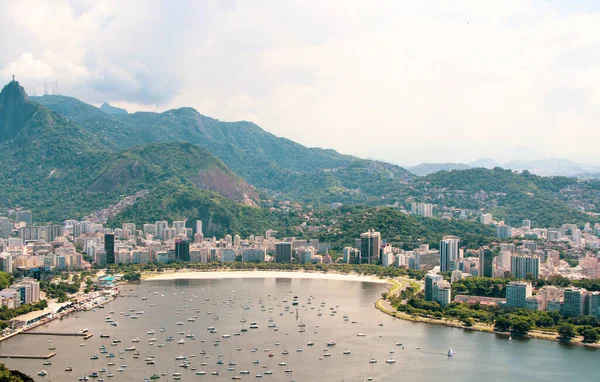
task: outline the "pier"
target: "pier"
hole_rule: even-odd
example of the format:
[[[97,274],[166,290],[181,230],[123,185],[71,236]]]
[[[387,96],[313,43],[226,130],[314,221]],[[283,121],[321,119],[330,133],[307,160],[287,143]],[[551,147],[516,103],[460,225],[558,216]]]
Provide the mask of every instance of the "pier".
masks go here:
[[[74,333],[54,332],[23,332],[19,334],[26,335],[35,335],[56,336],[69,336],[86,337],[83,339],[86,339],[91,337],[94,335],[87,333],[78,333],[80,332]]]
[[[58,353],[54,352],[53,352],[46,355],[0,355],[0,359],[5,359],[9,358],[18,359],[48,359],[53,357]]]

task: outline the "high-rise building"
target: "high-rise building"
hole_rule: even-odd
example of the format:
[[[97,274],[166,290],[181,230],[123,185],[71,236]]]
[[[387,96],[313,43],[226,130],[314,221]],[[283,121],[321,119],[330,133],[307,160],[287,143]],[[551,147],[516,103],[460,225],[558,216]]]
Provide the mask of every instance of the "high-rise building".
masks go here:
[[[357,249],[352,247],[344,247],[343,250],[343,256],[342,260],[344,264],[345,263],[357,264],[359,260],[360,256],[360,250]]]
[[[45,241],[49,243],[53,241],[58,237],[59,237],[63,236],[63,227],[59,225],[50,225],[44,227],[44,237]]]
[[[111,264],[115,264],[115,235],[111,233],[108,233],[104,235],[104,246],[106,257],[106,263],[107,265]]]
[[[168,222],[166,221],[156,221],[155,224],[155,234],[158,239],[163,240],[164,240],[164,231],[167,227],[168,229]]]
[[[162,236],[162,240],[164,241],[168,241],[172,240],[176,237],[177,233],[177,232],[176,228],[165,228],[163,231]]]
[[[40,295],[39,282],[32,278],[22,278],[16,284],[11,285],[11,289],[17,290],[19,293],[21,301],[21,304],[28,304],[38,302],[40,299]]]
[[[415,213],[420,216],[428,218],[433,216],[432,215],[433,205],[428,203],[418,203],[417,205],[416,203],[416,208]]]
[[[7,273],[12,274],[13,270],[12,254],[8,253],[1,253],[0,256],[0,271],[6,272]]]
[[[312,262],[312,260],[315,254],[315,249],[312,247],[302,247],[298,249],[299,261],[302,263],[308,263]]]
[[[501,225],[497,227],[497,237],[500,239],[507,239],[512,237],[513,236],[512,227],[508,225]]]
[[[184,239],[176,239],[175,242],[175,256],[177,260],[189,262],[190,260],[190,250],[189,241]]]
[[[380,232],[376,232],[374,229],[370,229],[369,231],[360,235],[360,251],[359,264],[377,264],[379,260],[379,257],[381,245],[381,236]]]
[[[264,262],[266,256],[265,249],[253,248],[246,248],[242,249],[242,261],[245,262]]]
[[[480,222],[485,225],[488,225],[492,223],[493,219],[493,218],[492,214],[487,213],[483,213],[480,217]]]
[[[581,230],[577,229],[575,229],[572,234],[572,238],[573,244],[575,247],[582,247],[582,234]]]
[[[268,229],[265,233],[265,237],[267,240],[270,239],[275,239],[278,233],[278,231],[270,229]]]
[[[201,233],[203,232],[202,221],[200,220],[196,220],[195,225],[195,233]]]
[[[572,287],[574,288],[566,288],[564,291],[564,299],[561,312],[565,317],[577,317],[584,314],[584,304],[585,300],[584,295],[585,289]]]
[[[479,249],[479,275],[483,277],[493,277],[493,254],[490,248],[486,246]]]
[[[8,239],[10,235],[13,228],[13,225],[9,219],[5,217],[0,217],[0,239]]]
[[[144,224],[143,226],[143,230],[144,234],[148,235],[149,234],[155,236],[156,236],[156,225],[154,224]]]
[[[20,223],[21,222],[25,222],[28,226],[33,224],[32,217],[32,212],[28,210],[22,210],[16,212],[16,218],[15,220]]]
[[[424,296],[426,301],[436,301],[438,296],[434,294],[434,285],[439,282],[443,281],[443,276],[432,273],[428,273],[425,277],[425,294]]]
[[[291,242],[280,242],[275,244],[275,261],[278,263],[288,263],[292,262],[292,246]]]
[[[450,304],[451,300],[451,287],[450,283],[444,281],[440,283],[435,283],[437,284],[433,287],[437,286],[438,291],[437,292],[437,300],[441,307],[444,308],[448,306]]]
[[[460,238],[453,236],[445,236],[440,242],[439,255],[440,253],[440,271],[445,272],[454,270],[456,266],[456,263],[460,257]]]
[[[234,249],[228,248],[222,248],[220,252],[220,259],[222,263],[229,262],[234,262],[236,258],[236,253]]]
[[[531,230],[531,221],[526,219],[522,221],[522,227],[529,230],[530,228]]]
[[[526,299],[532,296],[532,286],[530,283],[520,282],[514,281],[516,282],[510,282],[506,287],[506,306],[510,308],[526,308]]]
[[[587,314],[590,315],[600,318],[600,292],[590,292],[588,296],[587,297],[588,305],[587,310]]]
[[[547,240],[550,241],[557,241],[563,236],[561,231],[557,229],[548,229],[547,232]]]
[[[524,240],[522,243],[523,247],[530,250],[532,252],[536,251],[538,248],[537,243],[534,241],[528,240]]]
[[[178,233],[181,229],[185,228],[186,221],[185,220],[183,221],[173,221],[172,225],[172,229],[173,227]]]
[[[26,226],[24,227],[20,227],[19,232],[19,236],[24,242],[31,241],[36,241],[40,239],[40,228],[42,227],[34,226]]]
[[[511,275],[517,279],[525,279],[527,276],[527,274],[531,274],[535,279],[539,278],[540,270],[540,258],[537,256],[532,256],[524,254],[516,254],[511,257]]]

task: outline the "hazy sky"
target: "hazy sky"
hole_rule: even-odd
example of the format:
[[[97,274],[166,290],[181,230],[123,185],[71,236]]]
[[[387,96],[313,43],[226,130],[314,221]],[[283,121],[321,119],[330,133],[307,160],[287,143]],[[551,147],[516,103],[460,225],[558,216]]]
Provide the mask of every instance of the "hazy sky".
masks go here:
[[[7,0],[0,5],[0,81],[5,84],[14,73],[29,92],[36,82],[39,95],[47,79],[49,93],[57,79],[60,94],[71,95],[96,105],[104,101],[133,110],[161,110],[190,105],[201,113],[224,121],[251,120],[272,133],[311,146],[333,148],[339,151],[404,164],[424,162],[468,162],[485,156],[501,160],[563,157],[581,161],[600,162],[600,1],[524,0],[381,1],[321,0],[206,1],[146,0],[19,1]]]

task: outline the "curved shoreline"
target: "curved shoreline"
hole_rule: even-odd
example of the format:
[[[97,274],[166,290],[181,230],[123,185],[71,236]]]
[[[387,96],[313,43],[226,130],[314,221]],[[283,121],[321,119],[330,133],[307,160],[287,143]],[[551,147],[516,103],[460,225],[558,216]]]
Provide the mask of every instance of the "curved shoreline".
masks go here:
[[[386,279],[380,279],[374,276],[367,276],[356,274],[348,274],[329,272],[285,271],[273,270],[274,271],[256,270],[243,270],[239,271],[235,270],[205,271],[192,271],[187,270],[180,271],[146,274],[142,277],[144,281],[148,280],[163,281],[168,280],[191,279],[221,279],[244,278],[284,278],[307,279],[335,280],[340,281],[352,281],[376,283],[386,283]]]
[[[410,315],[404,312],[396,311],[387,308],[382,304],[387,300],[379,299],[374,303],[375,308],[384,313],[392,317],[415,323],[422,323],[434,325],[438,325],[466,330],[494,334],[504,336],[510,336],[510,333],[504,332],[498,332],[494,330],[493,326],[485,325],[478,323],[470,327],[466,326],[462,323],[445,319],[435,319],[426,317],[422,317]],[[566,344],[588,347],[589,348],[600,348],[600,343],[582,343],[582,337],[573,338],[570,342],[561,341],[557,335],[553,335],[545,334],[539,331],[530,331],[524,338],[538,339]],[[390,291],[397,294],[402,287],[398,285],[398,281],[394,280],[387,280]]]

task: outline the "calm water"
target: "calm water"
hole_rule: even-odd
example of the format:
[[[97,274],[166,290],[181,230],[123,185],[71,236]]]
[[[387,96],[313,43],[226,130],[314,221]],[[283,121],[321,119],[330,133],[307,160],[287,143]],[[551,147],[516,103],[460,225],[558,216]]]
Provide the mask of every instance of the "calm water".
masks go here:
[[[233,373],[248,369],[252,374],[242,376],[242,380],[291,381],[360,381],[372,376],[374,381],[482,381],[526,380],[531,381],[600,381],[600,352],[579,347],[537,340],[509,340],[494,335],[395,320],[375,310],[372,304],[385,288],[380,284],[343,281],[277,278],[267,279],[148,281],[126,292],[137,297],[119,298],[101,310],[79,313],[36,330],[43,331],[72,332],[87,327],[95,336],[86,341],[79,337],[51,337],[58,355],[51,359],[52,365],[42,366],[43,360],[2,360],[10,367],[26,372],[41,381],[70,381],[103,367],[116,375],[112,378],[103,377],[108,381],[141,381],[155,373],[167,372],[169,376],[159,379],[173,381],[172,372],[182,372],[182,381],[200,380],[217,381],[231,380]],[[0,343],[0,354],[48,354],[49,337],[22,335]],[[181,368],[175,356],[195,354],[188,369]],[[115,366],[107,366],[108,361],[99,349],[103,343],[114,356]],[[133,352],[127,351],[120,360],[118,352],[133,344],[140,353],[140,359],[133,359]],[[130,309],[145,311],[137,320],[119,314]],[[112,316],[120,325],[116,327],[105,324],[105,318],[112,309],[116,312]],[[185,337],[186,343],[179,346],[180,331],[196,335],[194,340]],[[234,336],[254,320],[260,327]],[[144,360],[148,354],[155,354],[155,365],[146,365]],[[229,361],[237,362],[234,371],[227,371]],[[455,352],[454,358],[448,358],[446,354],[450,346]],[[109,346],[114,337],[123,340],[116,346]],[[198,376],[192,367],[206,371],[206,375]],[[298,295],[299,306],[292,306],[293,295]],[[36,376],[43,368],[50,374],[45,377]],[[108,340],[99,338],[105,330],[111,336]],[[149,345],[148,338],[157,337],[157,344]],[[299,322],[306,324],[304,333],[299,332]],[[214,325],[218,333],[212,334],[206,329]],[[336,340],[337,346],[326,347],[329,340]],[[385,364],[390,356],[398,361],[394,364]],[[273,375],[254,376],[272,369]],[[279,331],[268,327],[271,318]],[[330,308],[337,307],[337,314],[330,316]],[[217,365],[219,352],[225,364]],[[187,320],[195,315],[199,318],[194,323]],[[63,371],[66,366],[74,367],[72,372]],[[91,355],[99,355],[99,360],[90,360]],[[377,363],[369,364],[370,357],[377,359]],[[123,372],[116,371],[122,365],[127,365]],[[166,341],[166,336],[173,336],[175,341]],[[152,329],[157,332],[153,336],[146,333]],[[139,343],[130,342],[136,337],[141,338]],[[307,346],[308,341],[315,341],[315,346]],[[352,351],[349,356],[342,353],[347,349]],[[209,375],[213,371],[219,371],[219,376]],[[277,365],[283,361],[287,362],[287,367]],[[313,296],[312,303],[307,305],[309,296]],[[261,297],[265,312],[259,306]],[[344,321],[343,315],[348,315],[350,321]],[[332,356],[322,357],[327,350]],[[231,338],[223,338],[222,334],[230,334]],[[405,348],[394,345],[401,342]],[[208,356],[200,355],[203,349]],[[283,372],[288,367],[292,373]],[[296,307],[300,317],[296,319]],[[362,332],[367,336],[357,337]]]

